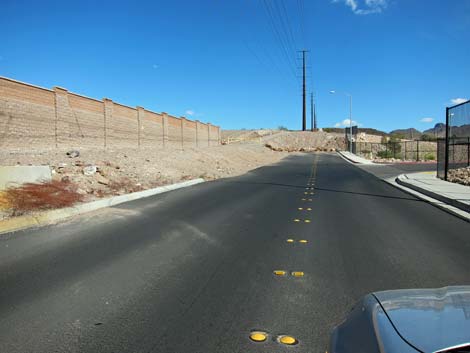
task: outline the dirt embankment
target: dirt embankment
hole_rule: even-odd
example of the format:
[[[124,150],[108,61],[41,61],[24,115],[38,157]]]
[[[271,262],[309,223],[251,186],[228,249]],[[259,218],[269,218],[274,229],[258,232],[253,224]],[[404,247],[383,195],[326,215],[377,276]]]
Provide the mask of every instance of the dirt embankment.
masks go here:
[[[345,149],[345,139],[343,134],[329,133],[321,131],[312,132],[310,131],[300,131],[298,132],[283,132],[265,137],[263,140],[265,146],[275,151],[285,151],[289,152],[300,151],[333,151]]]
[[[52,171],[52,183],[48,185],[27,185],[25,190],[16,190],[30,200],[34,194],[35,201],[22,206],[22,210],[12,210],[13,203],[0,204],[0,217],[9,215],[13,211],[19,214],[32,208],[49,208],[62,207],[56,203],[59,194],[64,196],[64,200],[92,201],[99,198],[129,193],[196,178],[203,178],[209,180],[239,175],[261,166],[277,162],[292,152],[301,151],[331,151],[344,148],[344,135],[323,132],[294,132],[274,130],[266,130],[248,131],[231,131],[225,135],[232,138],[230,144],[200,148],[189,148],[182,150],[156,148],[96,149],[26,151],[0,151],[0,165],[10,166],[17,165],[49,165]],[[54,190],[55,196],[51,198],[47,190]]]
[[[79,193],[83,194],[86,200],[90,200],[111,195],[118,195],[182,181],[201,177],[208,180],[238,175],[263,165],[274,163],[286,156],[287,152],[275,152],[257,144],[236,144],[238,145],[218,146],[197,149],[173,150],[150,149],[88,150],[78,150],[79,156],[74,153],[67,155],[70,150],[62,150],[35,152],[0,152],[0,165],[49,165],[52,170],[54,180],[69,182],[77,185]]]

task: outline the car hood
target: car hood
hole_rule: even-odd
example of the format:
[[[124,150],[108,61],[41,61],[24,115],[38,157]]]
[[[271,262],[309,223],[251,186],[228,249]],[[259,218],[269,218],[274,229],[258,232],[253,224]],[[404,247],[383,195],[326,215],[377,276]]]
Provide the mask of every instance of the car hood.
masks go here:
[[[458,286],[435,289],[396,290],[373,293],[383,308],[398,332],[408,343],[423,352],[437,352],[455,346],[470,344],[470,286]]]

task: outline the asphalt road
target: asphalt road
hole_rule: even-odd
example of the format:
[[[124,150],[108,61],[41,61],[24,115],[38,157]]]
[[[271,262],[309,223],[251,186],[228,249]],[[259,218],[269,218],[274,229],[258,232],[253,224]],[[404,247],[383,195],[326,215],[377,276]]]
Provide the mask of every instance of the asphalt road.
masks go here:
[[[239,177],[211,182],[137,201],[77,218],[58,225],[0,236],[0,352],[200,352],[324,352],[329,333],[360,297],[369,292],[387,289],[414,287],[436,287],[469,283],[470,226],[466,222],[396,189],[368,173],[331,154],[307,154],[288,158],[278,164],[261,168]],[[259,344],[249,340],[251,329],[269,333],[268,340]],[[284,346],[276,341],[277,335],[290,334],[300,342],[294,346]],[[275,276],[272,270],[303,271],[304,277]],[[311,175],[315,175],[314,195],[304,194]],[[288,243],[289,237],[297,241]]]

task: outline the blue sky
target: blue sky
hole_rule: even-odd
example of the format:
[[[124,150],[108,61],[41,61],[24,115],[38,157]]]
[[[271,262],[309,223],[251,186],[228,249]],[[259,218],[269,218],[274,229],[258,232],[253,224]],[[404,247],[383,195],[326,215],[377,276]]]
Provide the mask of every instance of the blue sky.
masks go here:
[[[348,116],[348,99],[340,90],[353,94],[353,119],[363,126],[389,131],[396,128],[414,127],[423,130],[443,120],[445,105],[452,105],[452,100],[470,98],[470,0],[229,0],[115,1],[29,1],[3,0],[0,15],[0,75],[46,87],[61,86],[75,92],[100,99],[106,97],[125,104],[211,122],[226,128],[267,128],[282,125],[295,129],[301,128],[301,93],[298,49],[308,48],[308,91],[316,91],[319,127],[331,127],[342,123]],[[328,93],[333,89],[339,91],[334,96]]]

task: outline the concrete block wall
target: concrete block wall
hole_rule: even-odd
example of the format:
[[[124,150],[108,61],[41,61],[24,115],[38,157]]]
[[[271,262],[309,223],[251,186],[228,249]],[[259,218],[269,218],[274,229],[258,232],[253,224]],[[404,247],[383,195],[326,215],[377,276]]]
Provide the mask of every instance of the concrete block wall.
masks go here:
[[[53,91],[32,87],[8,80],[0,80],[0,148],[7,149],[14,149],[18,146],[37,146],[40,148],[49,148],[55,145],[55,95]]]
[[[114,148],[125,147],[136,148],[145,147],[178,148],[214,146],[220,144],[220,127],[186,119],[174,117],[166,113],[156,113],[141,107],[131,107],[123,105],[106,98],[98,100],[70,92],[66,88],[55,87],[51,90],[35,86],[0,76],[0,148],[14,150],[31,149],[40,150],[56,148]]]
[[[162,115],[144,109],[143,119],[141,119],[141,146],[146,147],[159,146],[163,146],[163,119]]]
[[[194,121],[186,120],[184,122],[184,129],[183,140],[184,146],[197,146],[196,129],[196,124]]]

